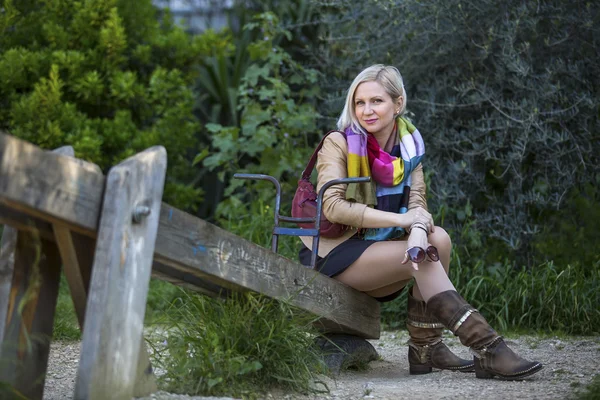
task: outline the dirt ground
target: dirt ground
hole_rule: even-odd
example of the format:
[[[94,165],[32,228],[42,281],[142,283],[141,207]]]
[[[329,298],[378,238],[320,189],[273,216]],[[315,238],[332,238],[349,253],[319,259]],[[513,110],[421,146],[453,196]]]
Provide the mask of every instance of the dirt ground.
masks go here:
[[[472,398],[491,399],[571,399],[574,392],[588,385],[596,374],[600,374],[600,337],[541,338],[530,336],[509,337],[505,339],[510,347],[526,358],[538,360],[544,364],[544,370],[523,381],[508,382],[495,379],[489,380],[476,379],[473,373],[438,371],[427,375],[415,376],[408,375],[407,348],[406,343],[408,339],[406,332],[384,332],[380,340],[371,341],[382,359],[370,363],[370,368],[365,371],[345,371],[334,379],[322,377],[329,389],[329,393],[308,395],[291,394],[273,391],[265,399],[307,400],[318,399],[337,399],[341,400],[360,399],[464,399]],[[49,369],[44,394],[44,400],[60,400],[72,398],[79,354],[79,343],[54,343],[51,349]],[[159,392],[143,400],[212,399],[216,398],[183,396]],[[450,334],[445,334],[445,342],[459,355],[469,358],[469,352]]]

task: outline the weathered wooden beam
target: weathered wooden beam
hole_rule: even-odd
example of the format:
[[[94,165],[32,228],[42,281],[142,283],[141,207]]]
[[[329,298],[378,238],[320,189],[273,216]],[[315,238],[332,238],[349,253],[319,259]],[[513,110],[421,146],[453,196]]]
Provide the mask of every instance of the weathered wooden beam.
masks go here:
[[[158,229],[159,215],[166,171],[166,152],[164,148],[157,146],[131,157],[111,169],[107,177],[86,312],[79,368],[75,393],[75,399],[130,399],[134,394],[142,343],[144,317],[155,243]]]
[[[373,298],[273,253],[269,250],[253,244],[217,227],[163,203],[154,262],[180,271],[199,280],[210,282],[209,286],[216,286],[231,290],[253,290],[278,299],[289,299],[292,304],[320,316],[325,329],[331,332],[353,334],[366,338],[378,338],[380,328],[379,305]],[[101,189],[104,185],[104,176],[62,157],[45,152],[30,144],[0,133],[0,201],[14,209],[23,211],[47,221],[65,224],[70,228],[92,237],[96,235],[102,198]],[[58,171],[50,177],[51,184],[45,181],[46,171]],[[14,181],[22,184],[6,184]],[[24,184],[35,187],[25,188]]]
[[[326,331],[349,333],[367,338],[379,338],[379,305],[372,297],[352,289],[332,279],[275,254],[268,249],[256,245],[213,225],[167,205],[163,204],[154,258],[160,263],[212,282],[225,288],[237,291],[252,290],[274,298],[287,300],[292,304],[302,309],[323,317],[321,321]]]
[[[1,224],[16,230],[30,232],[34,233],[47,240],[51,241],[54,239],[53,234],[52,225],[49,223],[38,218],[35,218],[24,213],[15,211],[1,204],[0,205],[0,224]]]
[[[18,232],[14,254],[14,269],[4,327],[4,332],[0,354],[0,380],[29,399],[42,399],[51,336],[60,277],[60,257],[55,244],[27,232]]]
[[[96,166],[68,156],[52,154],[26,142],[0,132],[0,202],[14,210],[23,212],[30,216],[39,217],[50,223],[68,221],[69,229],[93,236],[97,230],[100,208],[104,187],[105,178]]]

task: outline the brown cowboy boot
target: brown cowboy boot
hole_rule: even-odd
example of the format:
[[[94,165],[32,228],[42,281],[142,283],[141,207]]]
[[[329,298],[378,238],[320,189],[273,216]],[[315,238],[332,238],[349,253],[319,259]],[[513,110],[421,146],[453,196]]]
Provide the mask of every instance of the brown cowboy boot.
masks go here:
[[[429,309],[435,317],[459,337],[463,344],[470,347],[474,354],[475,372],[477,378],[491,378],[495,376],[508,380],[517,380],[536,373],[543,368],[541,363],[528,361],[515,354],[505,343],[502,337],[495,332],[480,313],[466,302],[456,291],[450,290],[438,294],[429,299],[427,304]]]
[[[474,371],[474,364],[472,360],[467,360],[460,358],[451,352],[451,351],[442,341],[443,324],[439,323],[427,309],[427,304],[412,297],[412,287],[408,294],[408,300],[407,305],[408,311],[407,326],[410,336],[408,353],[409,371],[411,375],[424,374],[432,372],[432,368],[443,369],[465,372],[470,372]]]

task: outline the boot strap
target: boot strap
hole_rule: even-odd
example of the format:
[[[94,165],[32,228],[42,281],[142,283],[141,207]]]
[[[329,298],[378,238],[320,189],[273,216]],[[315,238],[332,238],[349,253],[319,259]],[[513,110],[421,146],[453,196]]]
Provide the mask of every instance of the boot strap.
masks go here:
[[[407,318],[407,324],[414,327],[421,328],[437,329],[444,328],[444,324],[437,322],[422,322],[413,320],[409,318]]]
[[[501,336],[496,336],[492,341],[481,348],[479,349],[470,348],[471,353],[476,357],[482,360],[489,351],[489,348],[494,347],[495,344],[499,341],[503,339],[503,337]]]
[[[467,304],[463,306],[464,312],[460,311],[456,313],[454,318],[450,321],[449,326],[452,332],[456,335],[456,333],[460,327],[468,318],[471,314],[479,311],[471,307],[471,306]]]
[[[410,339],[408,342],[409,347],[411,347],[416,350],[417,353],[421,362],[421,363],[425,363],[429,360],[431,347],[432,348],[436,346],[443,341],[442,340],[441,338],[428,345],[421,346],[415,345]]]

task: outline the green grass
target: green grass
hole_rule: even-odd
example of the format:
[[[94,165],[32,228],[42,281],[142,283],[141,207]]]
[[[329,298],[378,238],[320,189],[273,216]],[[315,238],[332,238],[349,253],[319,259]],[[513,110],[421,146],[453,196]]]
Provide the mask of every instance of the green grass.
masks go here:
[[[62,273],[59,289],[59,293],[57,301],[53,331],[53,340],[72,341],[81,340],[81,332],[78,323],[73,303],[65,276]]]
[[[561,268],[551,262],[545,263],[529,270],[516,268],[509,262],[488,267],[479,261],[465,263],[454,253],[450,271],[451,279],[462,296],[485,315],[492,326],[501,331],[537,331],[573,335],[571,334],[591,335],[598,334],[600,325],[600,290],[600,261],[593,265],[584,268],[578,265]],[[406,316],[406,292],[392,303],[385,303],[382,308],[383,322],[390,328],[403,327]]]
[[[600,375],[595,375],[591,383],[582,390],[577,390],[575,393],[575,399],[580,400],[600,400]]]
[[[150,342],[154,350],[153,363],[157,370],[164,371],[159,377],[159,386],[166,391],[194,395],[220,395],[253,397],[274,386],[301,392],[314,391],[314,383],[318,381],[317,374],[325,371],[321,356],[313,341],[317,334],[312,326],[313,318],[304,314],[285,303],[252,293],[234,294],[232,298],[225,300],[214,299],[182,291],[181,300],[183,304],[174,306],[164,314],[164,318],[156,323],[156,329]]]

